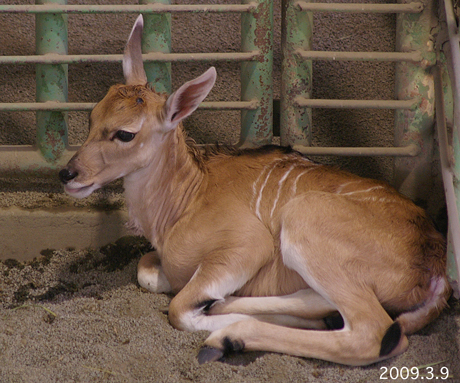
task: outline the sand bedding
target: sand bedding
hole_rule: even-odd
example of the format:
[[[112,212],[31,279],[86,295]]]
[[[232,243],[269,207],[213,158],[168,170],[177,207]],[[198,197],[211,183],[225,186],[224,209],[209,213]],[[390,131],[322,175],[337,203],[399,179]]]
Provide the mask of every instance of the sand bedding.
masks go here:
[[[448,309],[439,319],[417,334],[411,336],[409,350],[401,356],[367,367],[348,367],[322,361],[264,352],[246,353],[228,357],[225,361],[199,365],[196,356],[206,336],[206,332],[189,333],[176,330],[169,324],[166,312],[171,296],[164,294],[154,294],[140,288],[136,281],[136,265],[141,254],[148,250],[149,244],[134,237],[126,237],[113,244],[97,249],[78,251],[72,249],[44,250],[39,258],[25,263],[9,260],[0,262],[0,382],[251,382],[383,382],[384,367],[393,368],[393,373],[402,372],[404,367],[421,367],[419,379],[392,379],[386,373],[387,381],[423,381],[420,376],[429,374],[423,366],[432,364],[435,380],[442,381],[441,367],[447,367],[452,377],[448,382],[460,382],[460,303],[452,298]]]

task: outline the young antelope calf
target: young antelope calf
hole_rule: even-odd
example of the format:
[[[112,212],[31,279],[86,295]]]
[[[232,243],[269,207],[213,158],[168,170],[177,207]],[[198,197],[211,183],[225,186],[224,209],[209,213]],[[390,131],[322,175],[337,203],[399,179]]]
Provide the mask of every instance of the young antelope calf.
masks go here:
[[[80,199],[115,179],[123,177],[127,203],[132,227],[150,241],[156,250],[143,256],[138,267],[139,284],[152,292],[172,292],[176,294],[170,305],[169,316],[172,326],[182,330],[207,330],[211,332],[198,356],[200,362],[216,360],[231,351],[263,350],[321,359],[349,365],[366,365],[400,354],[408,347],[407,335],[420,329],[435,318],[445,306],[450,290],[445,273],[445,241],[432,225],[425,212],[385,183],[359,177],[352,174],[312,162],[293,150],[274,147],[246,150],[209,149],[203,154],[187,139],[182,127],[182,120],[191,114],[208,94],[215,83],[216,72],[213,67],[196,79],[185,84],[169,97],[155,93],[148,85],[141,54],[141,35],[144,20],[138,16],[124,52],[123,68],[126,84],[113,86],[91,112],[89,137],[60,174],[66,192]]]

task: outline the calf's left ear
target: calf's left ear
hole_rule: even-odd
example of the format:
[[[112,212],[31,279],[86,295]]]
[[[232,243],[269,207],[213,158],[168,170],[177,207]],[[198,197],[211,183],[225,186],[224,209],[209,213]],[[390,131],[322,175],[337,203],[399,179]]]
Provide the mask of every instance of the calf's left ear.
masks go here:
[[[202,101],[204,100],[211,90],[214,85],[217,76],[215,67],[211,67],[207,71],[197,78],[188,82],[183,85],[169,97],[165,104],[165,114],[164,127],[167,131],[176,128],[179,122],[194,112]]]

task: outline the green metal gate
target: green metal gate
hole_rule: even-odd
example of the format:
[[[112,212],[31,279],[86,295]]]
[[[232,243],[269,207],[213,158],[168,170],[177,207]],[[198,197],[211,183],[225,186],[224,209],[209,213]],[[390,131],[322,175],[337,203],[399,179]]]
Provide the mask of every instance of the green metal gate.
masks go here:
[[[58,168],[66,163],[76,148],[67,147],[67,111],[89,111],[94,107],[94,103],[69,103],[67,98],[68,64],[87,62],[122,62],[122,55],[67,55],[67,15],[78,13],[143,13],[145,21],[143,44],[143,53],[148,80],[154,82],[158,91],[171,92],[171,62],[200,61],[241,61],[241,100],[228,102],[202,102],[200,109],[241,110],[241,123],[240,146],[252,146],[271,142],[273,113],[272,67],[273,55],[273,9],[271,0],[244,0],[242,4],[214,5],[171,5],[169,0],[141,0],[141,5],[67,5],[67,0],[37,0],[35,5],[0,5],[0,12],[17,13],[31,13],[36,15],[36,56],[0,56],[0,64],[17,64],[36,63],[36,103],[0,103],[0,111],[37,111],[37,147],[0,146],[0,171],[14,171],[31,170],[41,172]],[[215,13],[222,12],[241,13],[242,40],[240,53],[216,53],[184,54],[170,53],[171,41],[171,12]]]

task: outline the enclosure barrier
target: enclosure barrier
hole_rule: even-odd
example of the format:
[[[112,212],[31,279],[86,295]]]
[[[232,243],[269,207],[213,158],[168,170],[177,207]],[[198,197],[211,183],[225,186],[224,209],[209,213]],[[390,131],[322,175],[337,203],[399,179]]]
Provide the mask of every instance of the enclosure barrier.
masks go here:
[[[459,198],[460,194],[458,184],[458,171],[459,163],[454,161],[449,154],[449,140],[448,135],[446,110],[444,101],[444,97],[442,73],[442,68],[438,65],[435,70],[436,114],[438,138],[440,150],[440,154],[442,173],[449,219],[448,238],[448,251],[447,270],[450,281],[453,286],[457,298],[460,298],[460,286],[459,282],[460,270],[460,207]],[[451,141],[457,156],[459,155],[460,144],[458,140],[459,136],[455,133],[452,138],[457,141]]]
[[[436,117],[438,138],[442,173],[448,213],[448,247],[447,272],[457,298],[460,298],[460,29],[457,23],[451,0],[445,0],[440,3],[442,4],[448,33],[448,41],[444,44],[443,49],[447,57],[447,67],[441,63],[436,66],[434,74],[435,81]],[[448,125],[451,129],[449,135]]]
[[[67,64],[90,62],[122,62],[122,55],[67,55],[67,15],[78,13],[144,13],[143,57],[148,80],[154,82],[158,91],[171,93],[171,62],[210,61],[241,61],[241,100],[226,102],[203,102],[199,108],[213,110],[241,110],[242,124],[240,138],[240,146],[252,146],[271,142],[272,135],[273,103],[272,91],[273,29],[273,15],[272,2],[268,0],[257,0],[245,1],[241,4],[215,5],[171,5],[169,0],[158,1],[142,0],[140,5],[66,5],[67,0],[37,0],[35,5],[0,5],[0,12],[36,14],[36,36],[37,56],[0,56],[0,64],[18,64],[35,63],[37,67],[37,103],[0,103],[0,111],[37,111],[37,146],[0,146],[0,171],[31,171],[39,173],[58,168],[66,163],[77,148],[67,146],[67,111],[90,111],[95,103],[67,103]],[[171,23],[170,12],[216,13],[221,12],[241,13],[242,35],[242,52],[233,53],[190,53],[178,54],[170,53],[171,39]]]
[[[339,151],[349,154],[364,155],[372,154],[377,155],[407,156],[414,157],[420,155],[421,147],[415,141],[401,147],[391,148],[369,148],[364,151],[360,148],[329,149],[311,147],[311,108],[352,108],[356,109],[367,108],[404,110],[415,111],[422,99],[374,100],[337,100],[311,99],[311,92],[312,73],[311,66],[311,60],[356,61],[366,61],[377,62],[382,61],[420,63],[426,58],[420,50],[409,49],[398,52],[327,52],[311,50],[313,29],[312,24],[312,12],[395,13],[401,14],[410,13],[420,14],[424,8],[423,2],[413,2],[409,4],[356,4],[312,3],[303,1],[291,0],[283,0],[283,24],[282,28],[283,40],[283,61],[281,107],[281,145],[292,145],[298,150],[306,154],[335,154]],[[421,37],[427,39],[429,34]],[[401,128],[396,125],[396,130]]]
[[[31,169],[30,164],[34,164],[33,170],[54,169],[66,162],[76,148],[69,148],[67,142],[67,111],[87,111],[93,109],[94,103],[67,103],[67,64],[93,62],[121,62],[123,55],[67,55],[66,15],[78,13],[143,13],[145,21],[143,41],[143,54],[148,80],[155,83],[159,91],[171,93],[171,62],[200,61],[241,61],[241,101],[223,102],[203,102],[200,109],[241,110],[241,120],[240,146],[251,146],[269,143],[272,137],[273,100],[272,91],[273,29],[272,2],[267,0],[245,1],[241,4],[171,5],[169,0],[140,0],[140,5],[68,5],[65,0],[37,0],[35,5],[0,5],[0,12],[36,14],[37,22],[36,39],[38,56],[0,56],[0,64],[15,64],[36,63],[38,71],[44,71],[48,76],[37,75],[37,103],[0,103],[0,111],[37,111],[37,145],[39,152],[32,148],[20,148],[20,157],[11,146],[0,148],[0,168],[4,170]],[[338,108],[382,108],[415,110],[418,100],[310,100],[311,86],[311,60],[355,60],[409,62],[420,62],[424,59],[419,51],[403,52],[315,52],[310,50],[312,30],[312,20],[311,11],[332,12],[361,12],[394,13],[421,12],[424,7],[423,2],[414,2],[407,4],[326,4],[301,1],[283,1],[283,55],[281,109],[281,143],[295,146],[297,150],[307,154],[336,155],[369,155],[415,157],[421,153],[416,143],[394,148],[310,148],[311,107]],[[234,12],[242,14],[242,52],[233,53],[193,53],[175,54],[170,52],[171,40],[171,12],[215,13],[220,12]],[[58,81],[55,89],[50,92],[43,92],[43,83],[47,76],[56,77]],[[43,32],[56,41],[59,49],[52,49],[55,43],[41,48],[40,43]],[[300,87],[299,83],[307,80],[307,86]]]

